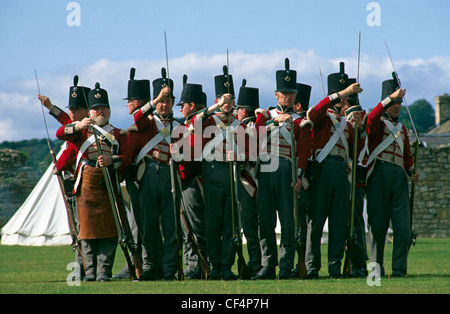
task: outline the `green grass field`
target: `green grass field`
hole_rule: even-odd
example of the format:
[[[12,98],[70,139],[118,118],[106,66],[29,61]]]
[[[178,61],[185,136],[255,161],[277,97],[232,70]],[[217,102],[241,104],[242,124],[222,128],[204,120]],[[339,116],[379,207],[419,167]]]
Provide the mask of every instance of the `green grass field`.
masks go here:
[[[237,281],[231,282],[194,280],[178,282],[167,282],[163,281],[149,282],[132,282],[128,280],[116,280],[108,283],[88,282],[81,282],[80,286],[69,286],[66,281],[72,270],[67,270],[67,265],[74,261],[74,254],[69,247],[36,247],[0,246],[0,294],[7,294],[118,294],[245,294],[302,294],[306,293],[317,294],[389,294],[393,293],[406,294],[448,294],[450,290],[450,239],[435,239],[419,238],[415,248],[411,248],[408,265],[408,278],[390,278],[389,274],[381,279],[380,286],[369,286],[366,279],[327,279],[326,256],[327,246],[322,244],[322,267],[319,280],[256,281]],[[118,272],[125,264],[125,260],[122,255],[122,251],[118,248],[113,272]],[[390,274],[392,244],[386,244],[385,265],[386,271]]]

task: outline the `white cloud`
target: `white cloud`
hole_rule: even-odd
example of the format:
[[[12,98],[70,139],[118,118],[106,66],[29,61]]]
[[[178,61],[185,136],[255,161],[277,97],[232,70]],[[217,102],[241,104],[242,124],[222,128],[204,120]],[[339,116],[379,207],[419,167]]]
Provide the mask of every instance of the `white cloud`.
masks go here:
[[[350,77],[356,77],[357,67],[356,55],[335,59],[325,59],[312,50],[306,51],[292,49],[260,54],[248,54],[242,51],[230,52],[230,72],[233,76],[236,94],[243,79],[247,79],[247,86],[260,88],[260,104],[263,109],[275,104],[274,92],[276,85],[274,72],[284,68],[284,58],[289,57],[291,68],[297,70],[298,81],[312,86],[311,106],[323,98],[322,83],[318,68],[322,71],[325,88],[328,74],[339,71],[339,61],[345,61],[346,71]],[[137,60],[115,61],[101,59],[96,62],[83,66],[78,65],[71,68],[65,68],[53,73],[38,73],[41,92],[51,98],[52,102],[62,108],[67,107],[69,87],[73,85],[73,77],[76,73],[80,78],[79,85],[91,87],[98,81],[108,91],[112,112],[112,123],[118,127],[125,128],[132,124],[132,118],[128,115],[124,99],[127,93],[127,84],[131,67],[136,67],[136,79],[148,79],[153,80],[161,76],[161,67],[166,66],[166,60]],[[30,77],[11,80],[0,84],[0,141],[15,141],[23,139],[42,138],[46,136],[40,104],[37,98],[37,85],[32,71]],[[437,56],[427,59],[398,60],[395,65],[403,85],[407,90],[407,99],[409,104],[423,97],[434,106],[434,97],[450,91],[448,85],[450,78],[450,56]],[[214,76],[222,73],[222,67],[227,61],[225,53],[213,55],[190,53],[181,57],[169,59],[169,73],[175,84],[175,96],[179,99],[183,74],[188,74],[188,82],[202,84],[207,95],[209,104],[213,103],[214,93]],[[393,70],[389,58],[376,58],[364,52],[361,56],[360,73],[360,81],[364,91],[360,97],[362,105],[366,109],[374,107],[380,99],[382,81],[390,78]],[[49,114],[45,113],[50,135],[52,139],[59,125]],[[174,113],[178,116],[178,107]]]
[[[13,138],[14,136],[13,131],[14,133],[14,127],[13,129],[14,121],[11,119],[0,120],[0,142]]]

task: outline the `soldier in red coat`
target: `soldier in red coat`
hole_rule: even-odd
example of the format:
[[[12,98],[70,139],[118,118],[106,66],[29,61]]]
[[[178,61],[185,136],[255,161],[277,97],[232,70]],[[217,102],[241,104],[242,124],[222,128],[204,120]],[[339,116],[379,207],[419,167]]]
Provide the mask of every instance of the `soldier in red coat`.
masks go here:
[[[289,60],[285,58],[285,69],[276,72],[276,79],[277,87],[275,94],[278,102],[276,108],[269,110],[257,110],[256,126],[259,130],[260,142],[264,140],[262,136],[270,133],[270,143],[267,144],[267,148],[259,147],[260,165],[258,171],[258,193],[257,197],[260,229],[260,244],[262,252],[262,268],[253,279],[276,279],[276,273],[275,269],[278,264],[277,253],[277,247],[275,229],[277,221],[277,211],[281,227],[281,240],[279,252],[279,279],[289,279],[294,266],[295,248],[296,250],[295,235],[296,227],[294,223],[293,197],[294,189],[297,194],[302,187],[308,159],[311,154],[312,137],[310,129],[312,125],[310,121],[304,120],[295,112],[293,107],[297,92],[296,85],[296,71],[289,69]],[[295,166],[297,170],[297,178],[292,179],[292,148],[295,144],[297,162]]]
[[[302,187],[298,193],[298,212],[299,226],[300,238],[301,252],[303,255],[303,260],[305,256],[306,247],[307,229],[307,216],[309,205],[309,183],[307,178],[305,178],[304,183]],[[297,93],[294,105],[294,110],[300,118],[296,119],[295,122],[300,125],[303,120],[307,119],[307,110],[309,109],[310,99],[312,87],[309,85],[301,83],[297,83],[296,86],[298,92]],[[299,278],[299,268],[295,267],[291,274],[292,278]],[[310,132],[312,131],[312,127],[310,127]],[[312,133],[311,138],[312,140]]]
[[[120,134],[120,130],[109,124],[110,110],[107,91],[100,88],[100,84],[96,83],[95,89],[91,90],[88,95],[90,117],[62,127],[57,131],[57,138],[72,142],[76,147],[78,152],[76,170],[76,180],[74,189],[77,199],[80,227],[79,237],[82,241],[82,247],[84,255],[86,274],[84,281],[110,281],[117,245],[118,234],[108,193],[106,189],[105,180],[101,167],[108,167],[112,170],[116,170],[123,175],[129,163],[129,157],[127,151],[127,137]],[[98,138],[104,155],[99,155],[93,133],[93,127],[104,136]],[[113,182],[119,182],[114,172],[110,171]],[[122,217],[125,214],[122,207]]]
[[[78,85],[79,76],[75,74],[74,79],[74,86],[70,87],[69,94],[69,102],[68,106],[69,112],[68,114],[64,111],[52,103],[48,97],[43,95],[37,95],[43,106],[49,109],[49,114],[51,115],[64,126],[70,123],[83,120],[88,114],[87,96],[90,90],[90,88],[79,86]],[[77,150],[71,142],[68,142],[66,147],[57,162],[56,169],[58,171],[67,171],[74,174]]]
[[[141,134],[137,129],[136,125],[134,124],[130,127],[120,132],[128,137],[128,148],[130,159],[130,166],[127,168],[125,178],[126,187],[130,200],[128,206],[132,215],[130,218],[130,225],[135,243],[138,243],[138,250],[144,258],[147,255],[145,249],[142,245],[143,229],[142,213],[140,203],[139,183],[137,181],[137,164],[133,161],[139,151],[140,145]],[[131,67],[127,90],[127,97],[122,99],[127,101],[128,114],[133,117],[141,107],[150,101],[150,81],[146,79],[135,80],[136,69]],[[130,274],[128,268],[128,263],[124,268],[113,276],[114,279],[130,279]],[[159,240],[161,238],[159,233]]]
[[[202,256],[207,260],[205,216],[205,207],[203,195],[202,172],[202,165],[201,161],[193,161],[193,135],[184,138],[183,143],[174,144],[180,154],[181,151],[183,157],[178,164],[181,182],[183,212],[185,218],[189,223],[190,232],[194,235],[198,244],[198,248]],[[188,132],[189,128],[193,126],[193,117],[206,107],[206,95],[202,90],[202,85],[198,84],[187,83],[187,75],[183,75],[183,89],[181,93],[180,100],[177,106],[180,106],[180,111],[185,119],[184,123],[177,132],[185,128],[184,132]],[[186,229],[185,231],[186,242],[184,248],[185,263],[186,267],[184,271],[185,276],[190,279],[200,279],[202,275],[202,269],[199,261],[200,259],[195,249],[193,244],[188,237]],[[186,145],[188,148],[189,154],[183,149]],[[181,149],[178,144],[182,145]]]
[[[349,86],[348,77],[344,70],[344,63],[341,61],[339,73],[333,73],[328,76],[328,95],[318,104],[308,110],[308,118],[314,123],[313,134],[313,159],[311,166],[313,179],[310,185],[310,192],[309,196],[310,206],[308,215],[309,219],[306,253],[306,264],[309,278],[314,279],[318,278],[318,274],[321,267],[321,256],[320,247],[324,224],[328,217],[328,270],[330,278],[341,278],[341,261],[344,255],[345,244],[348,228],[350,185],[349,176],[354,140],[353,125],[340,115],[341,109],[345,104],[349,95],[362,92],[359,83],[354,83]]]
[[[360,137],[364,137],[364,144],[358,146],[356,165],[355,190],[354,215],[353,222],[353,230],[354,234],[350,248],[348,247],[351,266],[351,276],[357,278],[367,277],[367,268],[366,264],[368,259],[366,243],[366,226],[363,215],[366,184],[366,163],[367,161],[368,139],[366,135],[362,130],[358,129],[361,132]],[[341,111],[341,114],[346,116],[347,121],[354,121],[354,116],[358,115],[358,121],[363,121],[365,116],[367,115],[360,105],[358,94],[354,94],[349,96],[348,97],[348,106],[344,106]],[[356,83],[356,79],[349,79],[350,83]]]
[[[173,81],[167,77],[167,71],[162,67],[162,77],[152,81],[154,99],[140,108],[134,115],[135,124],[140,134],[138,142],[130,142],[130,151],[135,155],[134,162],[138,164],[137,180],[139,184],[141,213],[142,211],[143,237],[142,242],[147,254],[143,260],[143,272],[139,280],[156,280],[159,275],[159,261],[162,257],[162,269],[164,280],[174,280],[177,269],[178,250],[174,208],[169,161],[172,157],[169,148],[172,141],[172,131],[181,124],[173,118],[172,109],[174,104],[173,87]],[[162,230],[163,242],[161,251],[158,235]]]
[[[90,88],[79,86],[78,85],[79,76],[75,74],[74,79],[74,85],[70,87],[69,91],[68,114],[57,106],[52,104],[51,100],[47,96],[41,95],[37,95],[43,106],[49,109],[49,114],[53,116],[56,120],[64,126],[70,123],[83,120],[89,114],[87,99]],[[79,229],[78,212],[77,207],[76,198],[73,194],[73,182],[74,178],[77,154],[77,148],[72,142],[66,142],[64,150],[60,155],[56,163],[56,168],[54,169],[54,173],[61,173],[64,181],[64,188],[73,218],[72,222],[69,222],[69,225],[73,225],[78,235]],[[75,260],[80,266],[80,279],[84,277],[83,259],[81,255],[80,248],[76,252]]]
[[[247,266],[252,278],[261,270],[261,251],[259,241],[259,225],[257,201],[257,196],[258,182],[255,170],[256,162],[252,161],[242,166],[240,173],[240,178],[243,188],[239,193],[241,209],[242,225],[244,234],[247,241],[247,250],[249,258]],[[256,111],[259,107],[259,88],[246,87],[246,80],[244,79],[240,88],[237,104],[237,119],[247,125],[246,131],[252,139],[257,139],[256,116]]]
[[[405,277],[407,273],[407,258],[411,235],[408,184],[408,176],[410,176],[413,182],[417,183],[419,179],[419,173],[411,173],[414,163],[411,153],[407,129],[398,120],[403,96],[405,95],[405,90],[400,88],[396,79],[384,81],[382,85],[382,100],[369,114],[367,118],[367,133],[369,137],[369,156],[368,161],[367,200],[370,253],[370,261],[380,264],[382,276],[385,272],[383,264],[385,240],[390,220],[392,224],[394,237],[392,260],[392,277]]]
[[[235,261],[235,249],[233,243],[233,231],[231,189],[230,161],[248,162],[248,135],[244,133],[246,126],[238,121],[232,114],[235,105],[232,75],[228,74],[228,68],[224,65],[223,70],[224,74],[215,76],[215,85],[216,97],[215,104],[196,115],[193,119],[194,130],[201,129],[200,134],[194,131],[194,154],[197,147],[202,147],[203,171],[203,178],[206,219],[206,240],[208,256],[212,265],[212,270],[208,278],[212,279],[235,280],[239,278],[230,270]]]

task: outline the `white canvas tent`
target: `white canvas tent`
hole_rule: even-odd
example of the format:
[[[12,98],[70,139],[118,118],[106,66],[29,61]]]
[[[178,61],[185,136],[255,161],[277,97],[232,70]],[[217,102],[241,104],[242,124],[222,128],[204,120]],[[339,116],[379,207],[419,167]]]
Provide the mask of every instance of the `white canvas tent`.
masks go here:
[[[57,178],[52,172],[53,163],[46,171],[25,201],[5,226],[1,229],[1,245],[10,245],[41,246],[64,245],[69,245],[72,243],[69,229],[67,215]],[[57,157],[61,154],[61,150]]]

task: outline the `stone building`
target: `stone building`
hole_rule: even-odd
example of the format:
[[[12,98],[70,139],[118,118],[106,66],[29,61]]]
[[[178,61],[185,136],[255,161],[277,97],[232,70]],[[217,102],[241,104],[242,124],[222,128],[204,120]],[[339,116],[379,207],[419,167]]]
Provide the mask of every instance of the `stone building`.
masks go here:
[[[420,175],[420,182],[416,185],[415,192],[415,202],[413,228],[419,236],[426,237],[450,237],[450,229],[450,95],[445,94],[436,97],[436,126],[419,138],[426,145],[419,148],[418,159],[418,168]]]

